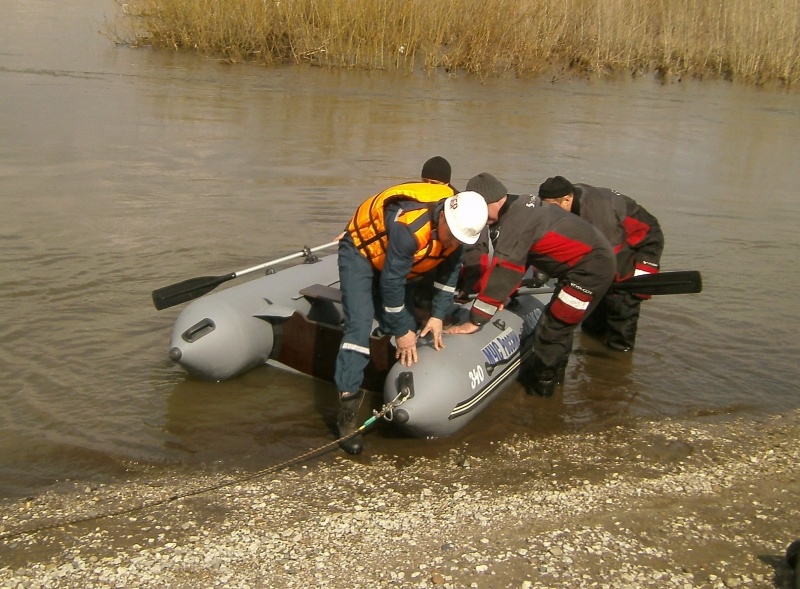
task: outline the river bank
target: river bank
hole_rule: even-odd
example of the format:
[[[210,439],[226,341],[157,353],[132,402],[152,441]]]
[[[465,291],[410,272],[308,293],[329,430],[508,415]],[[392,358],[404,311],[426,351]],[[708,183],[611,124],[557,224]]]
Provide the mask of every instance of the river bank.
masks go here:
[[[790,88],[799,79],[796,36],[797,3],[787,0],[775,0],[771,5],[754,11],[750,1],[732,0],[722,3],[705,0],[667,0],[657,3],[613,3],[578,0],[464,0],[383,2],[336,0],[321,4],[312,0],[267,3],[260,0],[215,1],[199,0],[138,0],[121,4],[121,13],[108,35],[134,47],[151,46],[167,50],[199,52],[227,63],[250,62],[269,65],[305,63],[332,68],[439,72],[448,76],[460,73],[482,77],[544,75],[558,63],[559,77],[565,72],[602,76],[614,72],[638,75],[651,71],[666,79],[679,81],[684,77],[734,80],[756,85],[776,83]]]
[[[352,460],[335,451],[316,462],[249,481],[232,482],[236,474],[141,471],[128,481],[102,484],[67,483],[40,496],[0,504],[0,587],[26,587],[357,587],[789,587],[790,572],[784,557],[787,545],[800,534],[800,411],[781,416],[720,422],[719,418],[643,423],[596,432],[531,439],[515,438],[495,445],[490,455],[474,456],[455,451],[438,460],[421,460],[406,465],[399,457],[368,455]],[[146,510],[28,535],[13,535],[19,530],[155,501],[227,481],[230,485]]]

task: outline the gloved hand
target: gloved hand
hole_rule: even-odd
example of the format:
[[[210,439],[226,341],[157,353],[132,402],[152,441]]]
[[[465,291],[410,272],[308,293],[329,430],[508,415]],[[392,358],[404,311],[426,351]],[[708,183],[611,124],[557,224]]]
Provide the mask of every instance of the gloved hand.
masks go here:
[[[653,275],[659,273],[659,266],[650,262],[637,262],[635,268],[633,276]],[[634,296],[642,300],[647,300],[653,297],[652,295],[640,294],[634,293]]]
[[[549,275],[539,270],[535,270],[532,277],[524,280],[521,286],[531,288],[540,288],[544,286],[550,279]]]
[[[471,295],[467,291],[462,289],[457,291],[454,297],[454,302],[458,304],[463,304],[468,303],[471,299]]]

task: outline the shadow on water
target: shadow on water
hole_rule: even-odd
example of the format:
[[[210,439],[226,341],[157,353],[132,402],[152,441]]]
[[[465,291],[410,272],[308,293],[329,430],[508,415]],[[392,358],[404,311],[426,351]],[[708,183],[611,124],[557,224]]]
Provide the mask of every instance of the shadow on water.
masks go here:
[[[107,482],[126,475],[128,468],[126,464],[105,452],[39,437],[0,434],[0,454],[4,456],[2,476],[0,483],[0,498],[25,497],[59,482],[73,480],[90,480],[94,482]]]
[[[338,403],[335,388],[330,383],[266,365],[230,382],[212,383],[188,379],[178,383],[168,396],[164,423],[165,445],[187,464],[195,465],[225,462],[225,468],[265,468],[292,458],[331,441]]]
[[[329,444],[337,439],[336,420],[338,409],[338,393],[332,383],[272,366],[265,366],[234,380],[217,384],[186,379],[179,383],[168,396],[165,424],[165,445],[186,464],[203,465],[217,462],[225,464],[225,468],[263,469],[292,459]],[[384,419],[379,419],[369,430],[365,437],[365,452],[353,460],[367,460],[377,454],[390,456],[401,455],[408,459],[420,457],[437,458],[470,437],[468,433],[432,440],[410,438]],[[362,422],[381,409],[383,403],[382,396],[375,392],[368,392],[358,416]],[[334,445],[326,454],[344,453]]]

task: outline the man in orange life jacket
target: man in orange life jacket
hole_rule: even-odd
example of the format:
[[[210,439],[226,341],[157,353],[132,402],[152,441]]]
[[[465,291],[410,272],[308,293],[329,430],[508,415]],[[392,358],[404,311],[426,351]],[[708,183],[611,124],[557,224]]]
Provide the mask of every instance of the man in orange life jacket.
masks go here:
[[[435,292],[432,302],[431,315],[419,336],[431,334],[435,350],[443,348],[442,335],[445,313],[453,298],[462,262],[462,244],[472,244],[477,240],[487,221],[487,204],[479,194],[466,192],[456,194],[449,182],[449,163],[447,176],[394,186],[368,199],[360,205],[340,241],[338,259],[341,291],[345,318],[343,338],[337,358],[334,379],[340,393],[340,410],[337,421],[340,439],[358,430],[357,413],[363,397],[360,387],[369,358],[369,339],[374,318],[378,318],[381,330],[395,337],[396,357],[402,364],[410,366],[417,361],[417,325],[413,310],[413,279],[429,272],[436,272]],[[339,443],[346,452],[357,455],[364,447],[361,434]],[[433,175],[430,170],[423,168],[423,175]]]
[[[475,246],[469,246],[465,255],[463,283],[466,290],[478,292],[467,323],[447,328],[446,333],[473,333],[490,320],[519,286],[529,265],[558,280],[558,287],[539,320],[531,337],[524,342],[522,353],[524,360],[520,370],[519,379],[529,393],[549,397],[563,381],[576,327],[590,312],[606,291],[613,279],[616,265],[611,245],[591,224],[536,196],[522,196],[510,194],[502,183],[489,173],[481,173],[468,181],[467,189],[482,194],[488,203],[494,253],[489,259],[489,234],[485,231]]]
[[[562,176],[548,178],[540,185],[538,194],[543,199],[579,216],[598,228],[611,244],[616,255],[617,266],[615,281],[620,282],[634,276],[657,273],[664,246],[664,237],[657,219],[633,199],[614,190],[582,184],[573,184]],[[630,352],[634,347],[640,312],[641,301],[651,297],[623,291],[612,291],[605,295],[591,315],[582,325],[582,330],[603,340],[606,346],[617,351]]]

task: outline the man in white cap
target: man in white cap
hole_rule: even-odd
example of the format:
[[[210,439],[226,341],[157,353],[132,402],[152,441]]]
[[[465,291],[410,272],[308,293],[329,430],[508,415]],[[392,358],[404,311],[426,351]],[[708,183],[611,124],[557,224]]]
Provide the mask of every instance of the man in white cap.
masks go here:
[[[337,358],[334,379],[340,393],[340,410],[337,421],[339,436],[343,439],[358,429],[357,413],[364,395],[360,389],[369,359],[369,339],[374,318],[378,319],[382,331],[395,337],[396,359],[409,367],[417,361],[417,326],[413,306],[413,285],[408,281],[431,271],[436,274],[430,317],[420,333],[420,337],[431,333],[435,350],[443,348],[442,336],[445,313],[452,301],[461,268],[464,244],[475,244],[487,221],[488,208],[482,196],[473,192],[454,194],[450,184],[423,181],[400,184],[369,198],[360,205],[340,241],[338,259],[341,291],[345,318],[343,338]],[[362,451],[363,443],[360,434],[340,442],[341,447],[353,455]]]

